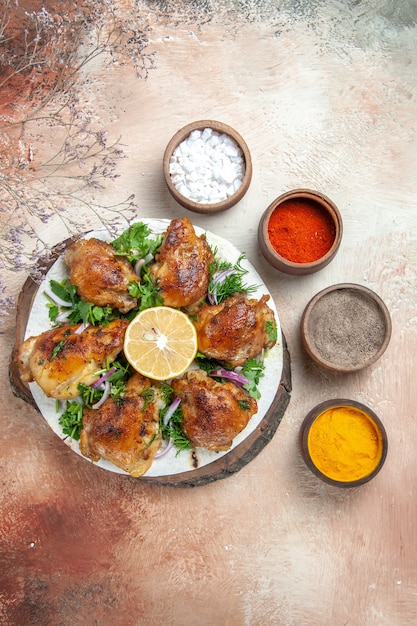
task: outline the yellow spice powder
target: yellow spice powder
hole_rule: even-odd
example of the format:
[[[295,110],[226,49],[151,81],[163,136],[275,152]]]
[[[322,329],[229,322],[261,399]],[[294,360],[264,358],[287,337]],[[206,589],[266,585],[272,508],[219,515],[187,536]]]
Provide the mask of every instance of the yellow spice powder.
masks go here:
[[[368,414],[353,406],[338,406],[326,410],[318,416],[312,424],[308,436],[308,448],[312,461],[323,474],[332,479],[341,482],[348,482],[360,479],[368,475],[374,470],[382,456],[382,438],[378,427]]]

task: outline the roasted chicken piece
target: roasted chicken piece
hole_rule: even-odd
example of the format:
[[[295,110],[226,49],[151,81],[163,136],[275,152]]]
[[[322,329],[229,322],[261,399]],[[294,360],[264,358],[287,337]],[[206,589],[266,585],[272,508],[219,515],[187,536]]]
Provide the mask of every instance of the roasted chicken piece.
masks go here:
[[[136,373],[129,379],[124,396],[113,399],[109,397],[99,409],[85,408],[83,412],[83,424],[80,436],[80,450],[84,456],[94,461],[104,458],[135,477],[143,475],[150,467],[161,444],[161,435],[159,427],[159,412],[165,405],[158,387],[148,379]]]
[[[189,312],[193,310],[192,307],[204,299],[207,293],[209,280],[209,264],[214,261],[214,256],[206,240],[204,235],[198,237],[188,217],[171,221],[164,236],[164,240],[156,256],[156,262],[150,266],[150,272],[153,278],[157,282],[164,305],[180,308],[188,308]]]
[[[221,383],[214,380],[201,370],[194,370],[188,372],[184,377],[173,381],[172,386],[177,396],[181,398],[181,404],[183,415],[182,429],[191,442],[196,447],[202,447],[215,451],[226,451],[231,447],[233,440],[246,426],[250,418],[257,410],[257,402],[232,382]]]
[[[95,373],[114,360],[122,349],[126,329],[129,322],[124,319],[111,321],[108,325],[101,327],[90,326],[81,332],[76,332],[80,325],[73,325],[65,324],[45,332],[38,336],[26,339],[20,346],[17,353],[17,361],[23,382],[30,382],[35,381],[42,389],[47,396],[59,399],[69,399],[79,395],[78,388],[79,383],[91,384],[100,377]]]
[[[131,281],[139,282],[139,278],[126,258],[117,254],[112,245],[95,238],[81,239],[70,246],[65,252],[64,259],[70,270],[70,282],[77,287],[77,294],[84,300],[100,306],[108,306],[126,313],[137,305],[137,300],[129,294],[128,287]]]
[[[197,331],[198,343],[198,350],[206,356],[223,362],[233,367],[243,365],[248,359],[256,356],[264,349],[273,347],[276,342],[274,335],[271,331],[276,329],[276,323],[274,314],[267,304],[270,295],[263,295],[260,300],[250,299],[244,293],[240,292],[231,296],[218,305],[205,305],[200,309],[194,322]]]

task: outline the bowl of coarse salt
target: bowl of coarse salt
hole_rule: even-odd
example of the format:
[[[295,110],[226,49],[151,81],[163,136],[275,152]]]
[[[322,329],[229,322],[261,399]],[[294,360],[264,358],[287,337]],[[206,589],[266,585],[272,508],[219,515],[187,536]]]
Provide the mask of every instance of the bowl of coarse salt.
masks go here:
[[[247,144],[237,131],[222,122],[211,120],[201,120],[186,125],[175,134],[167,145],[163,159],[163,170],[168,189],[174,199],[185,208],[194,212],[207,214],[220,212],[230,208],[242,199],[249,187],[252,176],[252,165],[250,153]]]

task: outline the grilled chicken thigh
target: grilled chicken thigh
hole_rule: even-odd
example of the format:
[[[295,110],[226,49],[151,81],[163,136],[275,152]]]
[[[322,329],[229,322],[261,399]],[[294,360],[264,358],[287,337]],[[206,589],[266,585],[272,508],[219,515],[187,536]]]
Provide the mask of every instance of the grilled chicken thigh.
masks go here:
[[[250,418],[257,410],[257,402],[232,382],[221,383],[214,380],[201,370],[189,371],[183,378],[172,381],[172,387],[177,395],[181,398],[181,404],[183,415],[182,429],[194,446],[206,448],[215,451],[226,451],[231,447],[233,440],[246,426]]]
[[[157,283],[165,306],[184,308],[198,304],[207,294],[209,279],[209,265],[215,258],[204,236],[197,237],[192,224],[188,218],[183,218],[171,221],[165,234],[163,242],[156,256],[156,262],[150,266],[150,272],[153,278]]]
[[[221,361],[233,367],[243,365],[248,359],[256,356],[264,349],[272,347],[277,342],[268,335],[268,322],[276,326],[274,314],[267,304],[269,296],[265,295],[259,300],[249,298],[243,293],[236,293],[217,305],[206,305],[201,308],[194,323],[197,331],[199,351],[208,357]]]
[[[158,388],[148,379],[136,372],[128,381],[125,394],[121,397],[114,399],[109,397],[99,409],[84,409],[83,416],[83,425],[80,436],[80,449],[83,455],[95,461],[104,458],[135,477],[143,475],[149,468],[161,444],[161,436],[159,428],[159,410],[165,406]]]
[[[123,348],[123,341],[128,321],[124,319],[111,321],[108,325],[101,327],[90,326],[80,333],[74,332],[80,327],[76,325],[65,324],[45,332],[36,337],[30,337],[20,345],[17,355],[17,360],[23,382],[29,382],[36,381],[47,396],[59,399],[69,399],[79,395],[77,387],[79,383],[92,384],[99,376],[95,373],[105,366],[107,362],[112,362]]]
[[[139,278],[135,273],[129,261],[124,256],[119,256],[111,245],[95,238],[78,240],[67,249],[64,257],[70,271],[70,282],[76,286],[78,295],[84,300],[100,306],[109,306],[126,313],[137,305],[137,300],[128,293],[128,286],[131,281],[139,282]]]

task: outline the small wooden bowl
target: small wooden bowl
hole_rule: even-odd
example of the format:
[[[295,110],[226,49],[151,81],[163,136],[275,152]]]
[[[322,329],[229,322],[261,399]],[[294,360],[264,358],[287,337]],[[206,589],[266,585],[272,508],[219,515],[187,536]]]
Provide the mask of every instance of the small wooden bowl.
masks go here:
[[[297,189],[285,193],[274,200],[268,207],[262,216],[258,228],[258,243],[261,251],[266,260],[276,269],[284,273],[291,275],[305,275],[317,272],[329,264],[337,253],[341,242],[343,230],[342,218],[338,209],[334,203],[322,193],[306,189]],[[332,220],[334,227],[334,240],[328,252],[316,260],[310,262],[298,263],[287,259],[279,254],[272,245],[269,237],[268,230],[269,221],[273,212],[288,200],[306,200],[314,205],[318,206],[322,212]]]
[[[348,283],[342,283],[325,288],[314,296],[306,306],[302,315],[300,327],[302,343],[307,353],[315,362],[329,370],[341,373],[347,373],[360,370],[376,362],[385,351],[390,341],[392,326],[389,311],[380,297],[366,286]]]
[[[359,402],[346,399],[335,399],[322,402],[312,409],[305,418],[300,428],[299,439],[301,454],[308,468],[323,481],[334,486],[345,488],[356,487],[366,483],[376,476],[384,464],[387,455],[388,447],[387,433],[379,417],[369,408]],[[312,428],[318,418],[328,410],[337,409],[338,407],[351,408],[355,419],[366,420],[369,432],[369,441],[377,449],[375,463],[361,475],[355,461],[361,460],[361,444],[356,440],[352,449],[351,460],[355,463],[351,469],[358,477],[352,480],[335,479],[335,473],[331,469],[331,461],[339,471],[342,466],[342,460],[335,447],[327,447],[322,450],[326,456],[326,463],[320,464],[318,458],[312,453],[312,449],[309,443],[309,436]],[[334,433],[327,433],[331,439]],[[343,463],[347,469],[346,458]],[[319,421],[316,425],[319,429]],[[325,469],[324,465],[330,467]]]
[[[246,143],[239,133],[231,127],[221,122],[212,120],[201,120],[190,123],[178,131],[169,142],[165,150],[163,158],[163,170],[166,183],[169,191],[172,196],[180,205],[189,210],[197,213],[210,214],[221,212],[230,208],[240,201],[246,193],[249,187],[252,177],[252,164],[250,152]],[[189,199],[179,192],[172,180],[170,172],[170,165],[171,157],[174,151],[190,134],[193,130],[203,130],[208,127],[221,134],[225,134],[232,138],[240,148],[245,164],[245,171],[243,180],[240,186],[234,194],[219,202],[211,203],[202,203]]]

